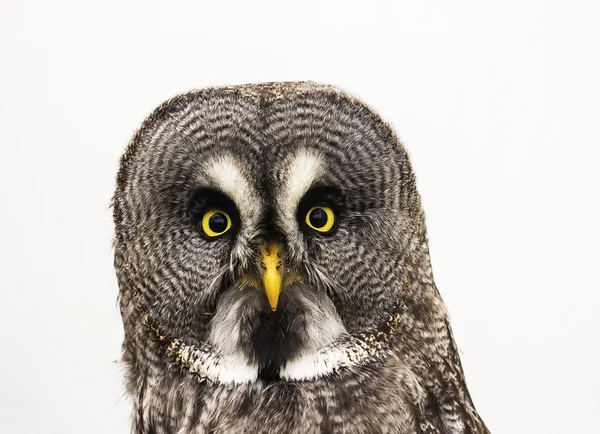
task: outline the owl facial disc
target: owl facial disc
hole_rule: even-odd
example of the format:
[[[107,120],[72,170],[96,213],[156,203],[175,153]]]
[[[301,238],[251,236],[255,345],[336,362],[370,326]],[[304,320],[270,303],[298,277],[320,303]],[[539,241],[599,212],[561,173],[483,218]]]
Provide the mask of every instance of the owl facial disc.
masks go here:
[[[356,365],[385,351],[397,302],[405,292],[403,254],[416,227],[418,211],[413,202],[411,171],[405,170],[405,153],[386,128],[367,108],[329,88],[318,90],[323,106],[311,103],[314,88],[285,84],[285,94],[272,94],[273,87],[258,87],[249,94],[242,88],[221,91],[227,96],[219,102],[208,94],[193,94],[153,115],[124,158],[114,205],[118,220],[116,258],[126,315],[135,307],[138,319],[146,314],[152,330],[160,330],[159,342],[168,344],[169,358],[208,378],[221,382],[273,381],[318,378]]]

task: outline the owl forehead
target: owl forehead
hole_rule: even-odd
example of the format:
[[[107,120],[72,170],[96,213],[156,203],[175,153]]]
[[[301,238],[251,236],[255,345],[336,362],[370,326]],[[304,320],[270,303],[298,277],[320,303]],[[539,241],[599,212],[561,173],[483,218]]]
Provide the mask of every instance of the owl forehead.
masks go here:
[[[263,192],[270,198],[295,202],[314,183],[330,184],[357,196],[368,195],[372,200],[392,191],[398,183],[400,163],[404,155],[403,149],[389,133],[389,128],[364,107],[353,101],[323,98],[319,95],[308,94],[263,105],[235,99],[224,106],[209,105],[203,109],[210,113],[198,116],[196,136],[189,138],[204,147],[196,152],[221,169],[230,168],[236,175],[242,172],[247,183],[253,185],[257,192]],[[217,170],[221,175],[221,183],[226,183],[225,174],[228,170]]]
[[[387,126],[367,108],[354,100],[325,93],[308,93],[266,102],[235,93],[217,92],[213,94],[190,96],[186,104],[171,104],[158,115],[152,115],[135,138],[129,159],[123,159],[121,178],[127,180],[120,187],[141,202],[174,191],[173,186],[189,193],[196,188],[209,187],[221,190],[233,199],[245,220],[256,220],[264,213],[267,205],[284,221],[290,222],[301,198],[311,187],[318,184],[335,187],[345,195],[349,206],[358,209],[377,207],[397,208],[402,175],[408,173],[405,153]]]

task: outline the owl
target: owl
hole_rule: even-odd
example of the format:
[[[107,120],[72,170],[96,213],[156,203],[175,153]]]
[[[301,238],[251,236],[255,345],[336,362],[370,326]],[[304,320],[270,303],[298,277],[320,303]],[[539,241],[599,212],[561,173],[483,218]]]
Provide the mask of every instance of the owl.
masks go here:
[[[119,287],[119,303],[124,325],[123,358],[126,388],[133,403],[132,434],[267,433],[488,433],[469,395],[445,308],[432,277],[423,210],[407,153],[388,124],[362,102],[334,87],[308,82],[286,82],[210,88],[183,94],[163,103],[144,121],[121,158],[113,204],[115,229],[114,261]]]

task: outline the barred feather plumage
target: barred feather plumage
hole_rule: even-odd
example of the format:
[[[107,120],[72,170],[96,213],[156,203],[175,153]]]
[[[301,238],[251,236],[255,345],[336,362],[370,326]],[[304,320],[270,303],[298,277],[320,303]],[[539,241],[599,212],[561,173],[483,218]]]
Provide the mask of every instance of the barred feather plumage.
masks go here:
[[[488,433],[469,396],[445,308],[435,285],[430,264],[424,216],[407,153],[389,126],[362,102],[333,87],[308,82],[259,84],[206,89],[178,96],[162,104],[145,120],[122,156],[113,203],[115,226],[115,261],[125,333],[123,349],[127,389],[134,403],[132,433],[409,433]],[[231,205],[235,222],[230,234],[211,241],[199,234],[195,201],[204,203],[206,191],[224,196]],[[286,281],[277,311],[272,313],[260,286],[260,247],[274,238],[281,245]],[[298,215],[301,204],[311,193],[336,202],[336,233],[326,237],[306,229]]]

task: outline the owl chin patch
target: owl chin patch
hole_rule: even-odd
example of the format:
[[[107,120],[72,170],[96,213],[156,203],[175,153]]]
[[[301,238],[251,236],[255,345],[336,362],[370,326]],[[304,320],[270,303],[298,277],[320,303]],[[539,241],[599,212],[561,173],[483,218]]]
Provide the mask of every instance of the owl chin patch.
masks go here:
[[[215,315],[211,322],[209,342],[214,349],[226,357],[246,360],[248,365],[258,367],[258,377],[266,381],[277,381],[281,369],[291,361],[320,350],[344,334],[345,329],[330,299],[324,294],[305,284],[294,284],[283,291],[276,311],[271,310],[264,294],[259,289],[249,288],[242,291],[236,288],[229,290],[220,297]]]

